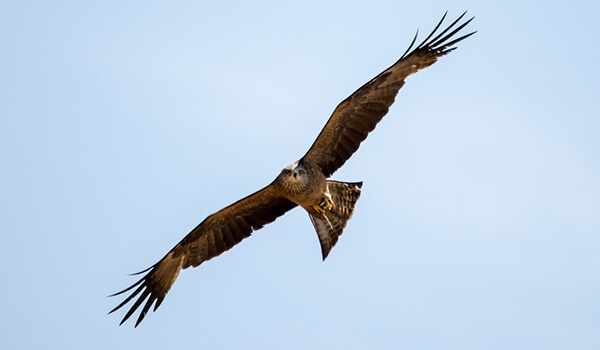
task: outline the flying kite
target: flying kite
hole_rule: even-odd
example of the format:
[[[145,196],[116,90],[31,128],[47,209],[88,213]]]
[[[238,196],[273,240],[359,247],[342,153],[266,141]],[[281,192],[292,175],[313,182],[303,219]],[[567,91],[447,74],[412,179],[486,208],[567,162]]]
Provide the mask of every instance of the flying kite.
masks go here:
[[[139,324],[154,303],[154,311],[160,306],[181,270],[190,267],[196,267],[202,263],[225,252],[263,226],[270,223],[298,205],[306,210],[316,230],[320,242],[323,261],[327,257],[352,215],[356,203],[361,193],[362,182],[341,182],[329,180],[330,176],[346,162],[376,125],[387,113],[397,94],[408,76],[435,63],[438,58],[454,50],[453,45],[471,36],[474,32],[454,38],[473,18],[459,24],[466,12],[438,34],[446,13],[428,37],[411,51],[418,36],[418,32],[402,57],[390,67],[365,84],[338,105],[317,138],[304,156],[283,169],[273,182],[262,189],[210,215],[189,233],[156,264],[138,274],[146,273],[141,279],[128,288],[110,296],[115,296],[134,290],[127,298],[110,312],[114,312],[139,296],[120,322],[123,323],[145,302],[134,326]]]

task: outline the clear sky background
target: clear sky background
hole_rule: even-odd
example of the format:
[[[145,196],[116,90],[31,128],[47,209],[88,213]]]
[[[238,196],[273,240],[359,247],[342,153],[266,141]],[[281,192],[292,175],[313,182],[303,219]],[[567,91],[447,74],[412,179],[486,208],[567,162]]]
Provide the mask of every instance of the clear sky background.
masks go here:
[[[139,1],[3,1],[0,5],[0,254],[0,349],[369,349],[600,349],[600,45],[599,3],[595,1],[424,1],[302,1],[259,2]],[[118,326],[124,312],[106,315],[121,299],[106,297],[136,281],[127,275],[152,265],[209,214],[268,184],[284,166],[302,157],[338,103],[402,55],[417,29],[428,34],[447,9],[452,20],[465,10],[476,18],[467,29],[479,31],[450,55],[408,79],[387,116],[334,179],[364,182],[363,193],[347,229],[325,263],[321,261],[318,239],[306,214],[297,208],[216,259],[182,272],[158,312],[149,314],[137,330],[131,322]]]

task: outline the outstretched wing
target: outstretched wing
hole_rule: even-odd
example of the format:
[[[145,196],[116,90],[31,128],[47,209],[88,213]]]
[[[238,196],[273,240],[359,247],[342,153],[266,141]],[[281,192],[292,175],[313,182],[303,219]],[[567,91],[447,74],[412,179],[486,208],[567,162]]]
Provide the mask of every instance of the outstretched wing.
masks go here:
[[[296,204],[280,196],[278,192],[274,186],[270,185],[209,216],[192,231],[156,264],[138,274],[147,273],[144,277],[128,288],[111,296],[119,295],[136,288],[127,298],[110,312],[114,312],[136,298],[140,294],[122,320],[121,325],[146,301],[144,306],[136,322],[135,327],[141,322],[152,305],[156,301],[154,311],[159,307],[181,270],[190,267],[196,267],[205,261],[217,256],[231,248],[256,230],[271,222],[296,206]]]
[[[476,33],[473,32],[454,39],[455,35],[465,27],[473,18],[459,25],[466,12],[438,34],[436,33],[444,21],[446,14],[427,38],[412,51],[410,51],[416,40],[416,36],[404,55],[397,62],[367,83],[338,105],[330,118],[304,158],[317,163],[322,169],[325,176],[330,177],[357,150],[360,144],[375,127],[378,122],[386,115],[406,77],[435,63],[438,57],[445,55],[455,49],[452,45]]]

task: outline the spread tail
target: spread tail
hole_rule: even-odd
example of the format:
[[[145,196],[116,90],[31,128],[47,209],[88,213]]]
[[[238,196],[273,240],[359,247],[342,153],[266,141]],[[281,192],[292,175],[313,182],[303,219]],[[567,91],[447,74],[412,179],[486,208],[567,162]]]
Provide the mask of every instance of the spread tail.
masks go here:
[[[352,216],[356,202],[360,196],[362,184],[362,182],[348,183],[327,180],[327,184],[330,195],[333,202],[333,207],[321,214],[309,214],[311,220],[317,232],[321,247],[323,260],[325,260],[331,250],[337,242],[339,236],[342,234],[347,222]]]

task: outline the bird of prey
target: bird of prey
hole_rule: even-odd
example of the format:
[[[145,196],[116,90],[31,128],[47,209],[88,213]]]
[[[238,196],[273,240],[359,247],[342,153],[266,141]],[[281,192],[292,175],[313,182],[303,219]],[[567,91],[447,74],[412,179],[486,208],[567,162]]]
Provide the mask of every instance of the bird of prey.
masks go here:
[[[320,242],[323,260],[327,257],[352,215],[356,203],[361,193],[362,182],[341,182],[330,180],[330,176],[347,161],[387,112],[408,76],[435,63],[438,58],[454,50],[453,45],[474,34],[475,32],[455,37],[473,18],[461,22],[466,12],[444,29],[440,30],[446,14],[423,42],[412,49],[418,36],[418,32],[406,51],[398,61],[361,87],[338,105],[317,138],[304,156],[283,169],[270,184],[256,192],[210,215],[189,233],[156,264],[138,274],[146,273],[141,279],[128,288],[111,296],[119,295],[134,290],[127,298],[110,312],[114,312],[133,300],[133,304],[122,320],[121,325],[144,303],[135,325],[139,324],[154,303],[154,311],[159,307],[181,270],[190,267],[196,267],[202,263],[225,252],[257,230],[299,205],[306,211],[316,230]]]

